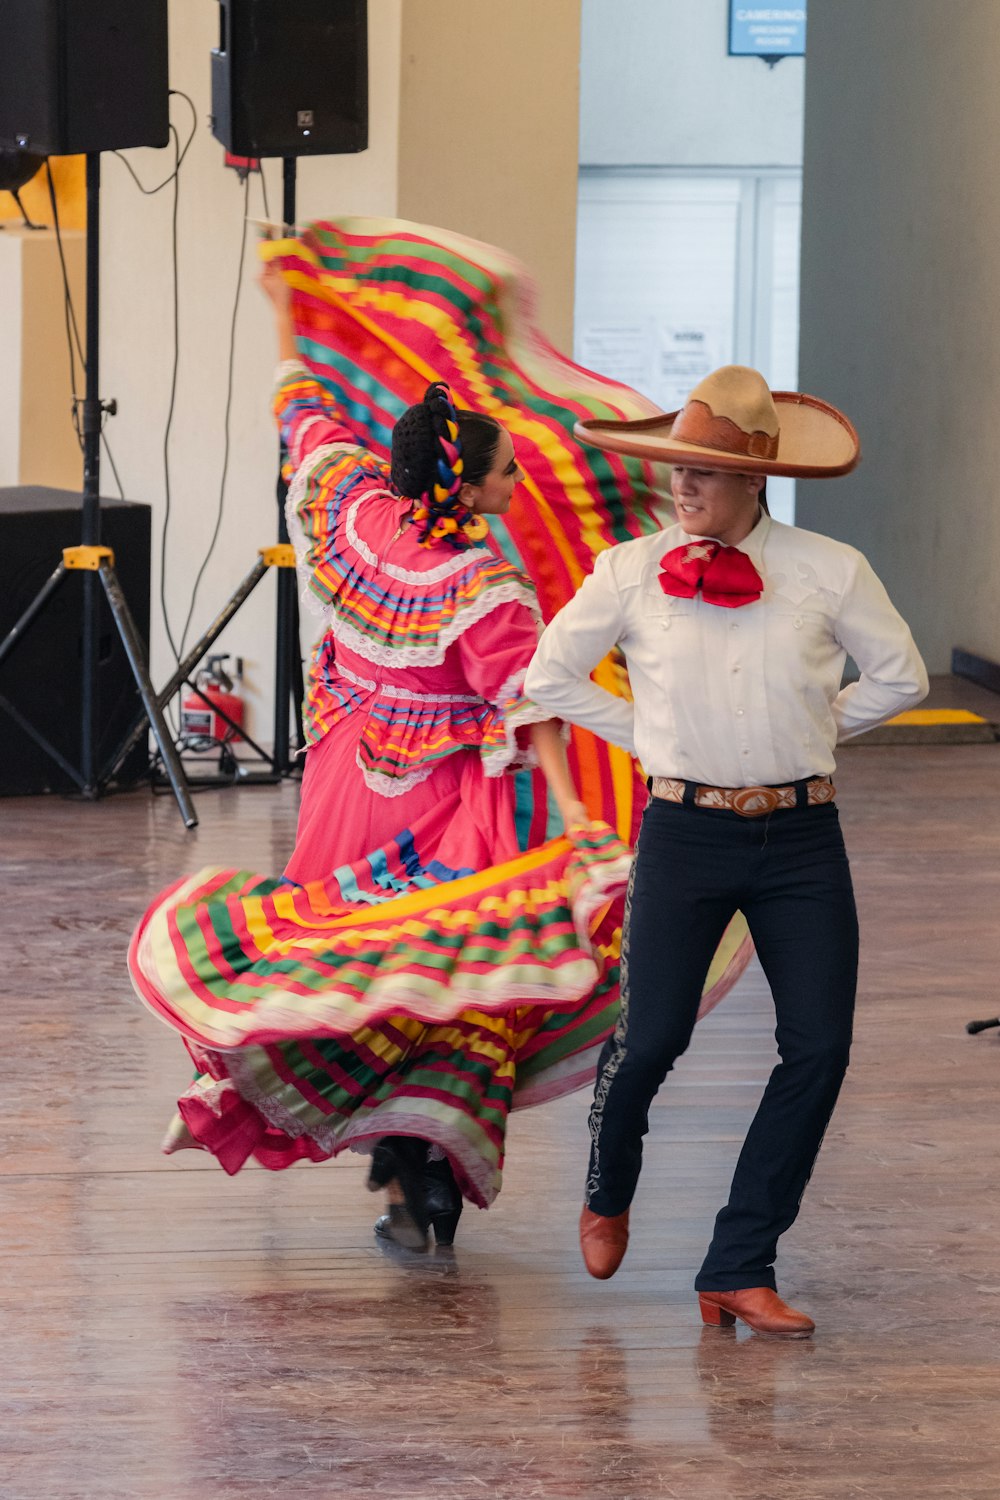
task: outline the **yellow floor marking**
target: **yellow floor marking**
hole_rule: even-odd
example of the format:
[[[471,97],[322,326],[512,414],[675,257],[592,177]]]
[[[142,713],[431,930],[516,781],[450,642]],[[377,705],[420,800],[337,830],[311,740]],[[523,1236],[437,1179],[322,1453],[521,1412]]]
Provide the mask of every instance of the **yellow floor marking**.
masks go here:
[[[987,723],[980,715],[964,710],[927,710],[919,709],[902,713],[886,721],[886,725],[905,726],[919,726],[953,724]]]

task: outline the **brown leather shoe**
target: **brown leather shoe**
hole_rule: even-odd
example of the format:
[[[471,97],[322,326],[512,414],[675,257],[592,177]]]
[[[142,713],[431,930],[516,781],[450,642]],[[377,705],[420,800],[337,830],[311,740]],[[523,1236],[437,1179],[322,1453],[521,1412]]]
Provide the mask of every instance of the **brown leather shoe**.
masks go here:
[[[732,1326],[738,1317],[757,1333],[774,1337],[807,1338],[814,1332],[815,1324],[808,1316],[788,1306],[771,1287],[756,1287],[724,1292],[699,1292],[699,1301],[703,1323],[714,1326]]]
[[[629,1210],[611,1217],[596,1214],[585,1207],[582,1211],[580,1221],[580,1243],[584,1261],[590,1274],[597,1279],[607,1279],[615,1274],[627,1250]]]

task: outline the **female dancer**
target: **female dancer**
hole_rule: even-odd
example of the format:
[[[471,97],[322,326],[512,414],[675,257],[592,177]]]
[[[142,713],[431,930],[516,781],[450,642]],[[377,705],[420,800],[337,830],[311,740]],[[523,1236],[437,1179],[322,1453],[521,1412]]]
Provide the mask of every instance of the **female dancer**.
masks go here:
[[[446,386],[436,385],[395,424],[390,466],[357,446],[330,397],[297,357],[288,286],[273,260],[260,278],[276,315],[279,359],[276,410],[292,472],[287,514],[302,581],[324,611],[325,629],[314,651],[305,707],[307,750],[296,844],[267,924],[277,931],[280,900],[296,903],[297,941],[307,892],[312,912],[359,911],[517,858],[513,777],[502,774],[537,758],[566,827],[588,822],[568,769],[558,725],[522,696],[521,684],[538,639],[533,588],[493,545],[485,516],[505,514],[520,475],[510,434],[494,419],[453,409]],[[575,967],[573,1003],[602,988],[600,963],[580,965],[580,943],[566,941],[565,899],[558,943],[549,917],[517,876],[510,927],[491,934],[490,981],[508,972],[510,1000],[499,1009],[484,986],[484,1007],[448,1011],[443,1025],[426,1023],[435,1000],[385,1015],[385,1004],[351,1034],[314,1035],[288,1019],[307,981],[286,974],[262,994],[260,965],[234,969],[224,938],[206,955],[204,983],[221,1006],[235,1005],[249,986],[262,1044],[215,1050],[169,999],[163,955],[173,937],[201,932],[206,900],[224,911],[228,931],[252,928],[245,888],[205,883],[157,902],[137,935],[131,964],[140,994],[184,1032],[201,1075],[179,1102],[180,1116],[165,1149],[199,1145],[233,1173],[251,1156],[272,1169],[362,1144],[373,1152],[368,1186],[388,1188],[389,1208],[376,1230],[411,1248],[452,1241],[464,1194],[486,1204],[499,1187],[504,1129],[519,1054],[552,1016],[552,998],[567,1006],[553,977]],[[392,944],[369,964],[373,988],[414,967]],[[627,872],[627,850],[607,837],[605,899]],[[441,980],[464,967],[447,949]],[[262,1009],[277,1004],[283,1019],[261,1024]]]

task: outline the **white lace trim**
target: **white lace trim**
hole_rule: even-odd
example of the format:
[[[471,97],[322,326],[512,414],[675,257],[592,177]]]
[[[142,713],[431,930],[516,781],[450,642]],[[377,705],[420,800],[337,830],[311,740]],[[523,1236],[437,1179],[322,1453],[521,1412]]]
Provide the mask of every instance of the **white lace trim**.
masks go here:
[[[517,729],[552,718],[550,712],[539,707],[530,700],[525,699],[521,707],[503,714],[505,742],[503,746],[492,747],[482,750],[483,767],[487,777],[496,778],[511,769],[532,768],[538,765],[536,752],[532,746],[522,749],[516,738]],[[498,706],[522,696],[522,690],[527,671],[525,667],[512,675],[501,687],[498,693]]]
[[[334,606],[329,606],[325,612],[328,628],[336,640],[351,649],[355,654],[377,666],[404,667],[437,666],[443,662],[448,648],[469,628],[502,604],[509,602],[520,602],[528,608],[537,621],[541,617],[534,591],[529,585],[513,579],[505,583],[485,589],[469,604],[458,608],[451,620],[442,626],[434,643],[418,646],[393,647],[374,643],[337,615]]]
[[[279,362],[275,374],[275,396],[289,378],[301,376],[307,378],[313,378],[305,363],[297,357]]]
[[[297,427],[295,441],[289,450],[290,459],[296,468],[300,465],[303,441],[308,430],[318,423],[326,423],[331,419],[325,414],[318,413],[300,421]]]
[[[371,692],[376,691],[379,685],[373,680],[366,679],[354,673],[341,663],[336,663],[337,675],[342,677],[359,687]]]
[[[364,767],[358,757],[357,763],[362,772],[366,786],[372,791],[386,798],[394,798],[402,795],[429,778],[440,763],[440,760],[407,773],[401,777],[391,777]]]
[[[361,505],[368,496],[366,492],[348,507],[345,517],[345,530],[348,541],[366,562],[398,581],[419,585],[437,583],[466,568],[471,558],[492,558],[492,552],[490,548],[472,546],[459,551],[435,568],[424,570],[405,569],[381,561],[359,534],[355,524],[357,513]]]
[[[315,379],[304,362],[296,358],[279,362],[275,374],[274,392],[276,399],[287,380],[303,378],[311,380]],[[298,429],[295,443],[289,449],[289,456],[293,466],[298,467],[300,460],[302,437],[309,426],[318,421],[327,419],[318,414],[304,420]]]
[[[514,578],[503,584],[483,590],[471,604],[459,607],[450,621],[442,627],[434,644],[396,648],[374,644],[337,616],[335,602],[320,600],[310,586],[311,570],[308,562],[309,544],[297,507],[303,497],[313,468],[335,451],[350,446],[338,442],[319,447],[297,471],[289,487],[285,507],[289,538],[295,550],[300,602],[304,610],[321,621],[334,638],[376,666],[440,666],[450,645],[470,627],[503,603],[520,602],[528,608],[537,625],[541,625],[542,619],[534,587]],[[420,572],[383,566],[383,571],[401,581],[420,583],[437,581],[465,567],[469,554],[493,556],[488,548],[471,548],[436,569]],[[349,529],[349,538],[366,561],[378,566],[378,559],[358,536],[355,543]],[[390,492],[375,485],[350,506],[350,517],[370,494]]]
[[[308,463],[298,467],[289,486],[285,503],[285,514],[289,537],[295,551],[299,590],[300,604],[309,614],[326,622],[331,614],[332,606],[318,598],[310,586],[311,571],[308,563],[309,545],[302,520],[298,513],[298,506],[302,499],[313,470],[318,464],[337,450],[349,446],[342,443],[331,443],[319,446],[310,456]]]
[[[526,699],[521,707],[504,716],[505,745],[481,750],[484,771],[488,777],[495,778],[512,768],[533,767],[538,763],[533,746],[523,750],[517,742],[516,732],[519,727],[542,721],[551,715]],[[364,678],[340,663],[337,673],[358,688],[397,700],[444,704],[461,703],[486,705],[486,700],[478,695],[441,695],[420,693]],[[399,777],[391,777],[363,766],[359,754],[356,761],[368,789],[388,799],[399,796],[431,777],[439,762],[417,768]],[[521,669],[504,683],[498,693],[498,707],[520,696],[527,669]]]

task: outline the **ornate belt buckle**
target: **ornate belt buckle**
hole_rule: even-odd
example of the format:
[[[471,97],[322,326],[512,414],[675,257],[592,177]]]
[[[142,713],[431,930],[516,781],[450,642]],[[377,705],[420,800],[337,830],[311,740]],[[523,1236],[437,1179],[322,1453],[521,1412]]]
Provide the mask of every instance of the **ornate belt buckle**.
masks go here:
[[[779,791],[774,788],[758,786],[733,790],[731,803],[732,809],[740,815],[749,818],[755,818],[772,812],[779,806],[781,799]]]

